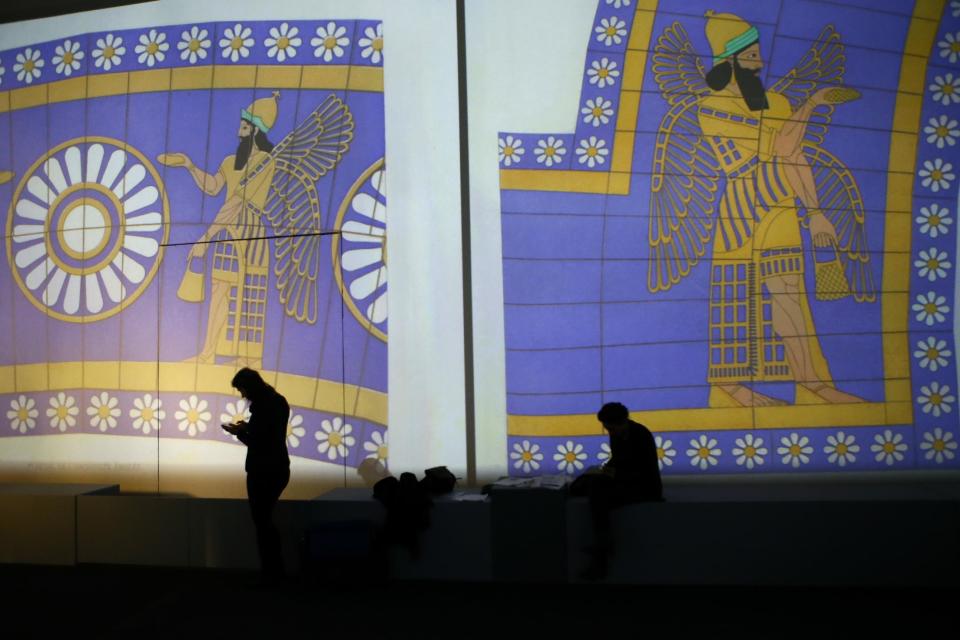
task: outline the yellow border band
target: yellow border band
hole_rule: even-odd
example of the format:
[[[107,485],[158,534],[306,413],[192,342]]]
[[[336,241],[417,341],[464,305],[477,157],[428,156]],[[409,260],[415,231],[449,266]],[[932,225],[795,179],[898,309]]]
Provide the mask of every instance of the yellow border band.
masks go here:
[[[383,93],[383,71],[381,67],[338,65],[326,66],[304,65],[208,65],[204,66],[148,70],[85,76],[55,81],[44,85],[18,88],[0,93],[0,113],[43,105],[91,98],[176,90],[193,90],[243,88],[325,90],[345,90]]]
[[[910,408],[910,402],[892,403],[879,402],[844,405],[818,405],[753,408],[710,408],[640,411],[631,412],[631,418],[644,424],[653,431],[706,431],[751,429],[778,429],[830,427],[880,426],[890,424],[904,424],[902,407]],[[570,414],[566,415],[508,415],[508,436],[584,436],[605,434],[594,414]],[[900,411],[890,412],[887,407],[895,403]]]
[[[65,390],[132,391],[171,393],[203,393],[232,394],[230,382],[237,369],[232,366],[184,362],[77,361],[71,362],[26,364],[0,367],[0,393],[30,393]],[[274,371],[261,371],[264,379],[275,386],[287,399],[291,405],[324,412],[353,416],[383,425],[387,425],[387,394],[364,387],[300,375]]]

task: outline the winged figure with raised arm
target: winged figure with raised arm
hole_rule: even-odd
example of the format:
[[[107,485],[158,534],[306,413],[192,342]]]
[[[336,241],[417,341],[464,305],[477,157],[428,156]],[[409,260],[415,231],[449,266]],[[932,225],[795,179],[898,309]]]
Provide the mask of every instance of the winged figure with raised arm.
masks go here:
[[[321,258],[321,208],[315,184],[338,164],[353,139],[354,121],[345,102],[331,94],[305,120],[274,146],[267,136],[277,120],[279,92],[257,100],[241,111],[238,134],[240,140],[236,153],[226,157],[212,175],[198,167],[183,153],[164,154],[158,159],[166,165],[186,167],[199,188],[210,196],[225,191],[225,199],[211,224],[192,247],[178,294],[185,300],[198,302],[204,299],[204,272],[193,271],[189,264],[195,258],[203,258],[212,246],[213,258],[209,310],[205,338],[197,360],[204,363],[214,363],[217,356],[226,356],[236,365],[261,368],[269,273],[272,261],[276,287],[285,313],[301,322],[315,323],[318,315],[318,280]]]
[[[796,66],[767,90],[760,75],[763,65],[758,30],[734,14],[706,12],[706,35],[713,56],[711,69],[707,71],[681,23],[672,23],[658,38],[653,56],[653,75],[669,108],[661,123],[654,153],[650,202],[648,290],[665,293],[683,279],[711,249],[708,374],[710,407],[772,406],[787,402],[755,390],[751,382],[795,381],[795,404],[861,403],[863,399],[836,388],[816,332],[804,276],[812,261],[818,300],[836,300],[852,296],[858,302],[873,302],[876,296],[866,243],[864,205],[857,183],[848,168],[823,146],[835,106],[860,97],[857,91],[843,85],[845,55],[839,34],[828,25]],[[809,229],[812,260],[805,255],[802,227]]]

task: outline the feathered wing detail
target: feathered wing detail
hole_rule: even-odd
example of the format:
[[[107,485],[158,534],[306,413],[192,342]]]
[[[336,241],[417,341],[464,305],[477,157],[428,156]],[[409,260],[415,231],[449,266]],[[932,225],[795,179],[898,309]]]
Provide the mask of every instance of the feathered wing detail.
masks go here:
[[[661,121],[656,143],[652,170],[648,241],[650,249],[650,258],[648,262],[648,288],[650,292],[666,291],[685,277],[704,254],[712,233],[716,206],[715,202],[720,170],[719,164],[712,150],[703,138],[697,117],[698,95],[689,95],[678,100]]]
[[[839,35],[832,25],[827,25],[821,32],[817,39],[796,66],[769,88],[771,92],[782,94],[787,98],[794,110],[799,108],[819,89],[829,85],[842,86],[845,69],[845,50]],[[835,107],[830,104],[824,104],[817,107],[811,115],[806,129],[805,140],[818,145],[822,144]]]
[[[705,81],[705,69],[684,28],[679,22],[673,22],[659,37],[655,46],[652,67],[655,79],[663,96],[671,107],[689,95],[704,95],[710,91]]]
[[[834,226],[837,234],[837,247],[855,300],[859,302],[873,302],[876,298],[876,290],[870,264],[865,229],[865,216],[864,205],[858,185],[847,167],[831,153],[815,144],[804,143],[803,150],[811,165],[821,210]]]
[[[275,171],[263,212],[275,234],[274,270],[281,303],[287,315],[303,322],[316,323],[318,308],[318,279],[321,262],[321,210],[315,182],[334,168],[348,149],[353,137],[354,124],[352,115],[343,100],[331,95],[275,147],[271,154],[275,162]]]

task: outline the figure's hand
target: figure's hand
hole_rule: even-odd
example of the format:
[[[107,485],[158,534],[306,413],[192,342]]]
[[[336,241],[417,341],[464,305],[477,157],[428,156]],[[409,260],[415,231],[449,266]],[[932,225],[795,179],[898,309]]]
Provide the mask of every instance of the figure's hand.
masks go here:
[[[810,102],[814,107],[833,102],[828,98],[828,94],[836,89],[836,87],[824,87],[815,92],[809,99]]]
[[[824,247],[828,246],[832,243],[837,245],[837,234],[834,226],[826,217],[822,212],[815,211],[810,214],[808,219],[811,236],[816,247]]]
[[[205,254],[208,248],[208,244],[203,237],[197,243],[192,245],[190,251],[188,255],[188,261],[197,258],[202,258]]]

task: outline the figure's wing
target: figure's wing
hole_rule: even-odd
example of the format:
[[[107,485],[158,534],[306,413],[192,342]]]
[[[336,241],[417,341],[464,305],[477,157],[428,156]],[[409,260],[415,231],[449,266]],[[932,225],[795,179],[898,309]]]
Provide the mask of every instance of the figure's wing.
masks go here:
[[[711,236],[720,168],[713,151],[703,137],[697,117],[697,96],[689,95],[676,103],[663,118],[655,147],[652,173],[648,239],[650,248],[650,258],[648,264],[648,288],[650,292],[666,291],[682,279],[705,253],[707,244]]]
[[[659,37],[655,46],[652,67],[655,79],[663,96],[671,107],[689,95],[700,96],[709,92],[709,88],[706,84],[703,65],[684,28],[679,22],[673,22]]]
[[[275,147],[271,155],[275,160],[275,171],[263,212],[270,223],[275,235],[274,269],[281,302],[287,315],[311,324],[316,322],[318,302],[318,278],[321,262],[321,211],[315,183],[334,168],[348,149],[353,136],[354,122],[347,105],[332,94]]]
[[[871,302],[876,300],[875,284],[869,262],[869,254],[865,230],[865,214],[863,201],[858,185],[847,167],[828,151],[814,144],[805,143],[802,148],[812,168],[820,209],[835,227],[837,234],[837,246],[854,298],[859,302]]]
[[[833,85],[842,86],[845,69],[845,51],[839,35],[832,25],[827,25],[797,65],[775,83],[769,90],[784,95],[790,103],[794,111],[802,106],[815,91],[825,86]],[[824,136],[831,120],[834,109],[833,104],[825,104],[817,107],[811,115],[804,139],[817,144],[822,144]]]

